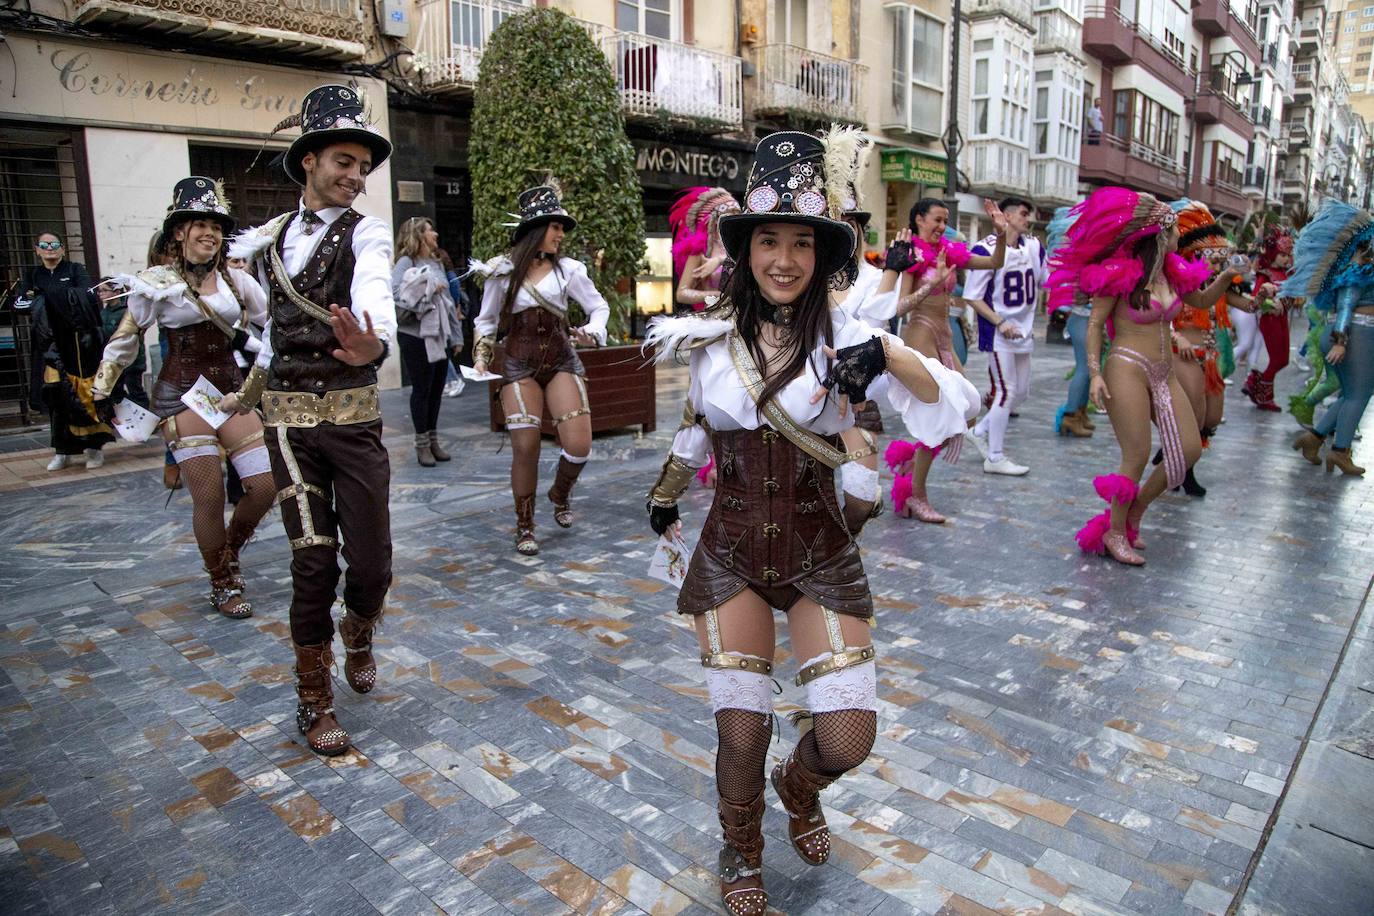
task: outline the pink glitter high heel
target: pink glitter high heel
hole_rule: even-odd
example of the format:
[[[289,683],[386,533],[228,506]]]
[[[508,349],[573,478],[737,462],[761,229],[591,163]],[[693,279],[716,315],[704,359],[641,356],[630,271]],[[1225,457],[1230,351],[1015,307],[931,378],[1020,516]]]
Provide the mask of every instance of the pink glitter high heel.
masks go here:
[[[1132,566],[1145,566],[1145,559],[1132,548],[1125,533],[1113,530],[1107,533],[1103,539],[1103,544],[1109,556],[1121,564]]]
[[[942,524],[947,520],[945,516],[933,509],[926,497],[911,496],[905,502],[899,512],[905,518],[914,518],[925,523],[936,524]]]

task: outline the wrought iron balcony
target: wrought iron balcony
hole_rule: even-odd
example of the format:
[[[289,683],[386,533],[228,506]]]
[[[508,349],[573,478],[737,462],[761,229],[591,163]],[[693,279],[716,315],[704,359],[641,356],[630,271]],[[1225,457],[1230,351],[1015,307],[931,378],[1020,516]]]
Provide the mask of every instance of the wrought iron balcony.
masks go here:
[[[684,122],[707,132],[723,132],[742,128],[742,62],[740,58],[638,33],[617,32],[601,38],[602,47],[609,59],[626,116],[643,120]]]
[[[865,65],[787,44],[772,44],[760,48],[762,64],[759,71],[759,93],[755,107],[756,113],[775,115],[799,115],[805,118],[830,119],[859,124],[864,122],[862,92],[868,69]]]
[[[366,31],[359,0],[235,0],[232,4],[210,0],[76,0],[74,20],[82,26],[128,32],[136,31],[143,35],[159,32],[175,35],[177,41],[206,45],[231,46],[238,50],[257,51],[315,61],[347,61],[364,57]]]

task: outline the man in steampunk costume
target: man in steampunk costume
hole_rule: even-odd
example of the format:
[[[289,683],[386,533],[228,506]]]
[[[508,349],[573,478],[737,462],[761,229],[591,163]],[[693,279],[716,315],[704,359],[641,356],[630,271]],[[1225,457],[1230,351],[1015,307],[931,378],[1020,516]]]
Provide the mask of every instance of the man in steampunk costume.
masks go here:
[[[392,245],[389,226],[350,208],[372,171],[390,156],[392,145],[367,123],[363,100],[352,87],[326,84],[305,96],[301,111],[277,127],[300,126],[301,134],[284,154],[284,170],[303,190],[300,208],[240,234],[229,253],[253,261],[269,297],[269,319],[262,350],[242,389],[225,400],[232,409],[262,408],[272,469],[292,550],[293,598],[289,614],[298,694],[297,724],[313,751],[331,756],[345,752],[352,742],[334,716],[331,675],[333,624],[331,613],[340,574],[337,555],[341,548],[347,564],[339,633],[346,653],[344,674],[352,690],[365,694],[375,685],[377,670],[370,646],[391,580],[388,455],[382,444],[377,375],[397,326],[391,289]]]

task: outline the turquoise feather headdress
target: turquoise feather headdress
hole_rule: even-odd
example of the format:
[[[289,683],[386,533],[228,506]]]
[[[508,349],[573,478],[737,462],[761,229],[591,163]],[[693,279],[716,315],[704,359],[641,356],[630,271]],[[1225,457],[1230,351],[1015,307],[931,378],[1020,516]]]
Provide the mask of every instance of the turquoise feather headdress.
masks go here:
[[[1359,247],[1374,239],[1374,218],[1367,212],[1338,201],[1327,200],[1316,217],[1301,230],[1295,242],[1293,268],[1281,291],[1282,296],[1308,299],[1321,311],[1333,311],[1337,289],[1352,282],[1374,283],[1374,276],[1369,276],[1369,271],[1350,271],[1354,255]]]
[[[1072,215],[1073,207],[1064,206],[1056,209],[1052,218],[1048,224],[1045,245],[1046,255],[1052,255],[1065,241],[1069,229],[1076,218]]]

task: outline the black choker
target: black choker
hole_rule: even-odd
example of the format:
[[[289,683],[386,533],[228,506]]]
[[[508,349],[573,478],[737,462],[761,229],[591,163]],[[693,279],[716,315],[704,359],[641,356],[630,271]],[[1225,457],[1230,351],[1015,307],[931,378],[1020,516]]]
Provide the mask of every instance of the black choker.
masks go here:
[[[776,306],[765,299],[761,299],[761,316],[764,321],[786,328],[790,328],[795,320],[796,310],[792,304]]]
[[[195,279],[197,287],[214,269],[215,265],[214,261],[209,261],[201,263],[194,263],[183,260],[183,271],[186,275],[188,279]]]

